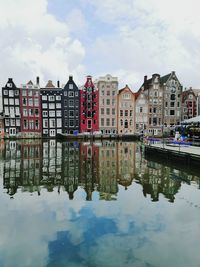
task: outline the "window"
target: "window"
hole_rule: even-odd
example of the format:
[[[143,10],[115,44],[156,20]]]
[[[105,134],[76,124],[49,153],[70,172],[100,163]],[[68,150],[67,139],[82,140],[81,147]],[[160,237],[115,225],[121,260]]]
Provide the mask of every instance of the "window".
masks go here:
[[[153,118],[153,125],[156,126],[157,124],[157,118]]]
[[[22,100],[23,104],[23,105],[27,105],[27,98],[23,98],[23,102]]]
[[[55,109],[55,104],[54,103],[50,103],[49,105],[49,109]]]
[[[112,115],[115,115],[115,109],[112,109]]]
[[[115,104],[115,99],[112,99],[112,106],[116,105]]]
[[[106,120],[106,126],[110,126],[110,119],[108,117]]]
[[[128,110],[125,110],[125,116],[128,116]]]
[[[144,112],[143,111],[143,108],[141,106],[140,108],[140,113]]]
[[[7,105],[8,105],[8,98],[4,98],[4,104]]]
[[[69,84],[69,89],[73,89],[73,84]]]
[[[123,114],[123,110],[120,110],[120,115],[122,118]]]
[[[10,100],[9,98],[9,103],[10,105],[14,105],[14,99],[12,97]]]
[[[53,96],[49,96],[48,99],[50,101],[55,101],[55,97]]]
[[[128,128],[128,120],[126,118],[124,126],[126,128]]]
[[[73,107],[74,105],[74,100],[69,100],[69,107]]]
[[[69,110],[69,117],[74,117],[74,111],[73,110]]]
[[[67,100],[64,100],[64,106],[67,106]]]
[[[19,105],[19,99],[15,98],[15,105]]]
[[[35,106],[39,106],[39,99],[37,98],[34,99],[34,104]]]
[[[149,125],[151,125],[151,118],[149,118]]]
[[[112,126],[115,126],[115,120],[116,119],[112,118]]]
[[[47,96],[46,95],[42,95],[42,100],[47,100]]]
[[[14,95],[13,90],[9,90],[9,96],[13,97]]]
[[[175,106],[175,102],[170,102],[170,107],[174,107]]]
[[[170,114],[171,116],[175,115],[175,111],[174,110],[170,110]]]
[[[153,109],[153,113],[157,113],[155,112],[157,111],[155,107]]]
[[[50,119],[50,128],[54,128],[55,126],[55,119]]]
[[[35,109],[35,116],[38,116],[39,114],[39,110],[37,109]]]
[[[9,119],[5,119],[5,126],[9,126]]]
[[[70,127],[74,127],[74,120],[69,120],[69,125]]]
[[[106,108],[106,114],[109,115],[110,115],[110,109],[108,108]]]
[[[11,119],[11,126],[15,126],[15,119]]]
[[[26,120],[24,120],[24,129],[28,129],[28,121]]]
[[[34,114],[34,110],[33,109],[29,109],[29,116],[33,116]]]
[[[43,109],[47,108],[47,103],[43,103],[42,106]]]
[[[29,125],[30,129],[34,129],[34,121],[32,120],[30,120]]]
[[[75,92],[75,96],[78,96],[78,92]]]
[[[180,102],[177,102],[177,107],[180,107]]]
[[[110,99],[107,99],[106,102],[107,105],[110,105]]]
[[[101,114],[104,115],[104,108],[101,108]]]
[[[79,100],[75,100],[75,105],[76,107],[79,106]]]
[[[56,111],[56,116],[59,117],[61,117],[61,111],[59,110]]]
[[[4,91],[4,95],[8,95],[8,90],[4,90],[3,93]]]
[[[101,126],[104,126],[104,118],[101,118]]]
[[[67,96],[67,91],[64,91],[64,96]]]
[[[56,103],[56,108],[61,108],[61,103]]]
[[[28,101],[29,106],[32,106],[33,104],[33,99],[31,98],[29,98]]]
[[[55,117],[55,111],[49,111],[49,117]]]
[[[173,100],[175,100],[175,94],[171,94],[171,95],[170,99]]]
[[[47,117],[48,116],[48,112],[47,111],[43,111],[42,115],[43,113],[43,117]]]
[[[74,97],[74,92],[73,91],[69,91],[68,96],[70,97]]]
[[[115,91],[112,91],[112,96],[115,96]]]
[[[19,90],[15,90],[15,95],[19,95]]]
[[[87,117],[90,118],[92,117],[92,112],[90,111],[87,112]]]
[[[90,128],[91,130],[92,123],[91,119],[90,121],[89,119],[87,125],[89,130]]]
[[[59,101],[61,100],[61,96],[59,94],[57,97],[56,95],[56,100]]]
[[[120,122],[120,125],[123,126],[123,120],[121,118]]]
[[[110,91],[108,90],[107,92],[107,96],[110,96]]]
[[[32,93],[32,90],[28,90],[28,95],[30,96],[34,95]]]
[[[35,128],[38,129],[39,129],[39,121],[37,119],[35,122]]]
[[[104,90],[101,91],[101,96],[104,96]]]
[[[15,115],[19,116],[20,114],[20,112],[19,107],[15,107]]]

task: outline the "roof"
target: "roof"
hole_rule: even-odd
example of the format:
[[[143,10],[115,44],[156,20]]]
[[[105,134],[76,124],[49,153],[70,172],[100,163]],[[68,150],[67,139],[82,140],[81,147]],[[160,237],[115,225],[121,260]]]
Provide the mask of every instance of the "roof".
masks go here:
[[[119,94],[123,91],[127,89],[133,94],[134,94],[131,89],[130,89],[128,85],[125,86],[125,87],[119,90],[118,94]]]
[[[158,75],[160,79],[160,82],[162,85],[167,82],[171,75],[176,73],[172,72],[168,74],[160,77],[160,76],[159,74],[155,74],[151,75],[153,76]],[[146,89],[147,89],[151,86],[152,82],[152,77],[151,78],[146,80],[147,81],[144,81],[142,85],[138,91],[140,91],[143,86],[145,90]],[[146,75],[145,77],[147,77]]]
[[[31,80],[26,84],[29,85],[33,85],[32,81]]]
[[[51,80],[49,80],[45,87],[46,88],[55,88],[55,86],[53,84]]]

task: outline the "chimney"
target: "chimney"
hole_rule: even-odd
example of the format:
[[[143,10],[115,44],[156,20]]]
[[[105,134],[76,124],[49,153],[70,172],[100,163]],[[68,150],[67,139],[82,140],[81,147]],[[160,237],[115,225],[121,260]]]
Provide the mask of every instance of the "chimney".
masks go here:
[[[11,83],[12,83],[13,79],[12,78],[8,78],[8,82]]]
[[[73,81],[73,76],[71,74],[69,77],[70,82],[71,81]]]
[[[58,89],[60,86],[60,81],[58,79],[57,84]]]
[[[39,85],[39,76],[37,76],[36,79],[36,85]]]
[[[147,80],[147,75],[145,75],[144,78],[144,82],[148,81]]]

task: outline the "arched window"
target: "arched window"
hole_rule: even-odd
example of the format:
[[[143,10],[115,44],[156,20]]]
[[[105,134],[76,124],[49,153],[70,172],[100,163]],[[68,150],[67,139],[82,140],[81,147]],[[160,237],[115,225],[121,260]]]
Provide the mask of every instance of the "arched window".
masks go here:
[[[171,98],[169,99],[174,100],[175,100],[175,94],[171,94]]]

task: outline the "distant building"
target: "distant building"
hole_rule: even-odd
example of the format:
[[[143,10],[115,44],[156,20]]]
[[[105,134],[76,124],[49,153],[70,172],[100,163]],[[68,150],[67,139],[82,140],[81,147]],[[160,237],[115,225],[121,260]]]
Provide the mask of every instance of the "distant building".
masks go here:
[[[59,87],[59,83],[58,81],[57,88],[53,85],[52,81],[48,81],[48,82],[45,88],[41,88],[40,93],[41,97],[42,111],[42,136],[45,137],[50,137],[54,138],[57,134],[62,133],[62,96],[63,92],[62,88]]]
[[[27,84],[23,84],[20,89],[20,100],[21,122],[21,136],[25,138],[29,137],[32,138],[37,137],[41,137],[42,127],[41,109],[40,96],[39,77],[37,77],[37,84],[33,84],[30,80]]]
[[[123,89],[120,89],[117,98],[118,96],[118,109],[117,107],[118,115],[118,124],[117,128],[118,130],[118,134],[134,134],[135,130],[135,95],[128,86],[127,84]]]
[[[11,137],[15,136],[19,134],[21,130],[20,111],[20,100],[19,102],[20,96],[20,90],[16,86],[12,79],[13,78],[9,78],[7,83],[6,83],[5,87],[2,88],[3,111],[5,119],[5,136],[7,137]]]
[[[138,91],[139,92],[135,94],[136,99],[135,104],[135,129],[136,133],[145,134],[147,134],[148,118],[148,99],[146,94],[145,93],[144,88],[142,88],[142,89]]]
[[[102,132],[104,134],[115,134],[117,131],[117,103],[118,83],[118,78],[116,77],[112,77],[111,75],[107,74],[106,76],[102,77],[100,77],[97,81],[97,87],[99,91],[100,100],[99,103],[99,128]]]
[[[80,131],[83,132],[91,132],[98,131],[99,129],[99,94],[98,90],[94,85],[92,81],[92,77],[87,75],[87,79],[85,84],[80,93]]]
[[[198,94],[200,93],[200,89],[195,89],[189,88],[189,89],[182,92],[182,120],[184,120],[192,118],[197,116],[198,115],[197,111],[198,107]]]
[[[79,124],[80,107],[79,103],[80,99],[80,92],[77,86],[73,80],[73,76],[69,76],[69,80],[68,81],[64,87],[62,97],[62,106],[63,110],[62,111],[63,131],[65,133],[71,133],[69,134],[78,133],[80,130]]]
[[[147,97],[148,101],[148,135],[162,135],[163,131],[172,129],[181,122],[181,101],[182,87],[174,71],[162,77],[158,74],[153,74],[151,79],[147,79],[147,76],[145,76],[144,82],[140,89],[144,88],[144,93]]]

